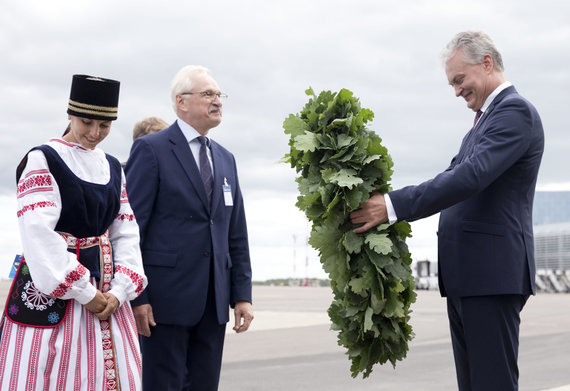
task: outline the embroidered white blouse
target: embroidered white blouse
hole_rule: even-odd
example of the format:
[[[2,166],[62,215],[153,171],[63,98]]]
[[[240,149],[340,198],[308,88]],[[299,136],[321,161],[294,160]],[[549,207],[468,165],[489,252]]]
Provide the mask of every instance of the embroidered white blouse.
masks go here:
[[[64,299],[74,299],[83,305],[94,299],[97,288],[91,284],[89,273],[78,274],[77,270],[84,268],[78,261],[75,254],[68,251],[66,240],[54,230],[60,216],[62,203],[58,184],[49,171],[47,160],[40,150],[29,152],[27,164],[20,178],[17,191],[18,209],[17,213],[25,259],[37,289],[46,294]],[[132,300],[146,287],[147,281],[142,264],[142,259],[139,246],[139,229],[127,198],[124,172],[122,175],[122,189],[120,209],[108,231],[112,249],[115,272],[109,293],[113,294],[119,301],[121,305],[127,300]],[[104,152],[100,148],[87,149],[78,144],[70,143],[61,139],[52,139],[47,144],[55,150],[75,175],[85,181],[97,184],[106,184],[110,179],[110,168]],[[59,294],[52,294],[63,286],[66,288],[58,290]]]

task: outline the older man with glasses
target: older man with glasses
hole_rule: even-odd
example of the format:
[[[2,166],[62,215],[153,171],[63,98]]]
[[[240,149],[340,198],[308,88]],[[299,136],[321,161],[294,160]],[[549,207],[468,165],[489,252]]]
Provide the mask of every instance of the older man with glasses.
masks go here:
[[[166,130],[135,140],[126,168],[130,201],[140,228],[143,263],[149,282],[148,287],[132,305],[141,339],[143,359],[143,390],[216,390],[218,386],[226,324],[229,320],[228,307],[234,308],[235,321],[233,329],[239,333],[247,330],[253,318],[251,302],[251,269],[244,207],[233,154],[208,137],[209,130],[221,124],[222,116],[222,99],[227,98],[221,91],[207,68],[197,66],[188,66],[181,69],[171,83],[171,99],[178,119]]]

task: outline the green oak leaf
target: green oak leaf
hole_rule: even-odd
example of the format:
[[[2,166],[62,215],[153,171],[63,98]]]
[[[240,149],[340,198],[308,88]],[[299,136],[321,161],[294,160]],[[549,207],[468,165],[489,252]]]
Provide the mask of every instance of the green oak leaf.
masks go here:
[[[332,330],[338,331],[338,344],[344,347],[351,362],[350,371],[354,378],[360,373],[365,377],[369,376],[374,365],[390,362],[394,367],[396,362],[405,358],[408,350],[408,343],[414,336],[409,320],[411,311],[410,306],[415,300],[414,283],[410,268],[411,258],[405,239],[411,236],[409,223],[382,224],[363,234],[354,234],[349,214],[367,200],[372,192],[386,193],[391,190],[390,181],[393,170],[393,162],[380,137],[366,126],[374,117],[374,112],[363,107],[351,91],[342,88],[339,92],[323,91],[317,94],[310,86],[305,92],[309,99],[299,113],[289,115],[283,122],[284,133],[289,135],[290,151],[280,160],[296,170],[299,195],[296,205],[306,216],[312,224],[309,242],[318,252],[323,270],[330,276],[333,299],[328,311]]]
[[[294,138],[305,133],[305,131],[308,131],[309,129],[306,123],[302,119],[295,115],[290,114],[288,118],[284,120],[283,125],[286,134],[290,134]]]
[[[318,146],[318,140],[315,134],[305,130],[304,134],[300,134],[294,137],[294,146],[297,150],[306,152],[310,152],[314,151]]]
[[[388,254],[392,252],[392,241],[388,238],[388,234],[376,233],[371,233],[366,235],[365,243],[369,245],[371,249],[380,254]]]

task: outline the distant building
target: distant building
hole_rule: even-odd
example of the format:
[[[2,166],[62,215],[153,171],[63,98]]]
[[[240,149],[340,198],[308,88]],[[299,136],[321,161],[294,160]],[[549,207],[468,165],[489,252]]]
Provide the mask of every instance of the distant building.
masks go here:
[[[533,209],[533,222],[534,226],[557,223],[570,222],[570,191],[537,191],[535,194]]]
[[[536,283],[539,290],[555,292],[570,292],[570,192],[563,191],[551,192],[541,191],[535,193],[535,197],[533,209],[534,238],[535,246],[535,258],[537,273]]]
[[[534,227],[535,249],[535,260],[537,269],[566,270],[570,271],[570,222],[565,223],[549,224]]]

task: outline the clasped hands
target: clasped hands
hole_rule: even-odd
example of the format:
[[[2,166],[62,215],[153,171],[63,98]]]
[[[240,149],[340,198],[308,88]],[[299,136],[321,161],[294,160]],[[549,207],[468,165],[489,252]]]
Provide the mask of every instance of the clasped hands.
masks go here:
[[[86,309],[94,314],[98,319],[103,320],[107,319],[116,311],[119,306],[119,301],[113,294],[109,293],[103,293],[98,289],[95,296],[91,301],[83,305]]]
[[[362,224],[361,226],[353,230],[354,233],[362,233],[382,223],[388,222],[388,216],[384,194],[373,193],[369,200],[361,204],[360,208],[354,211],[350,214],[351,222],[354,224]]]

